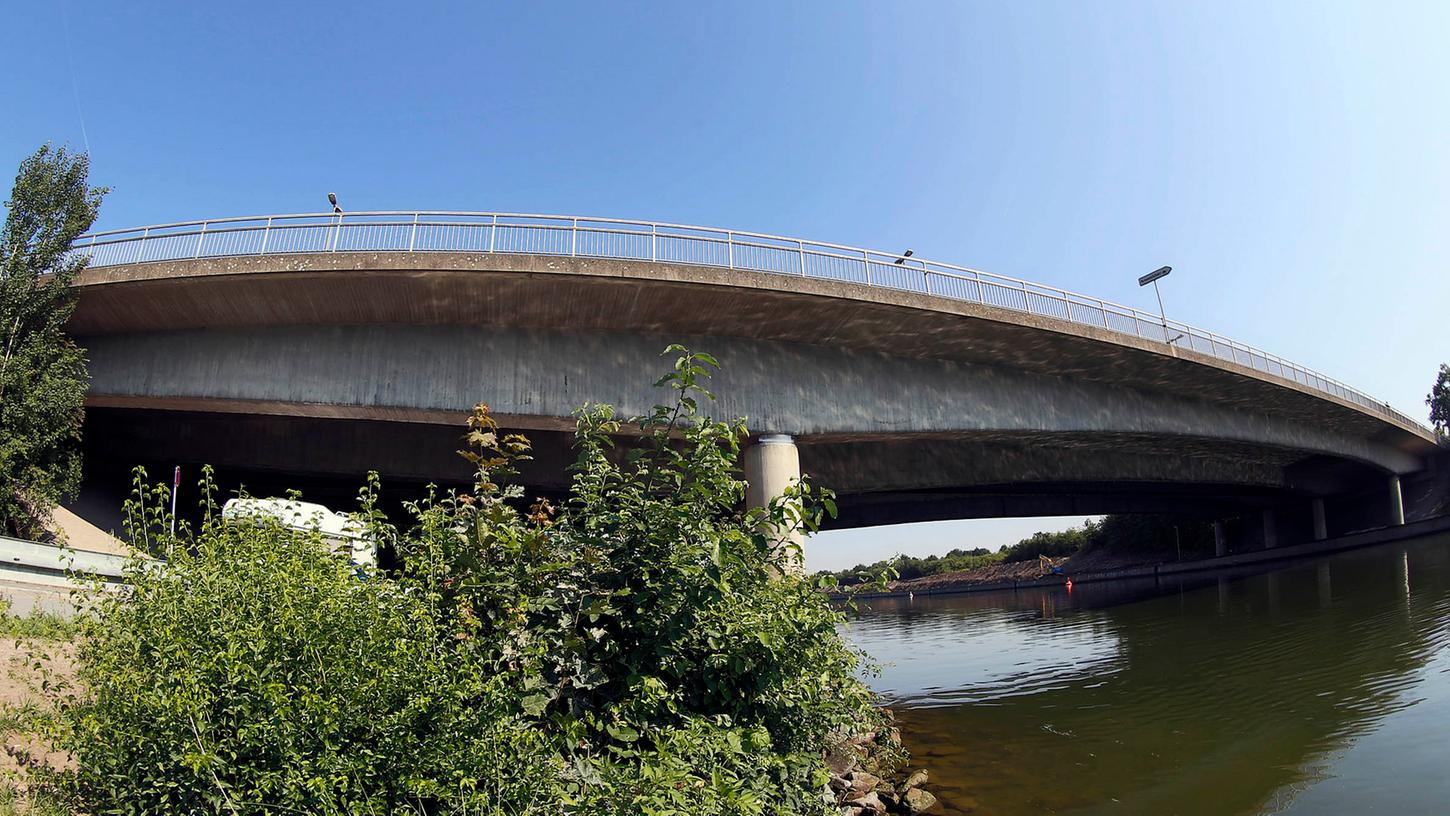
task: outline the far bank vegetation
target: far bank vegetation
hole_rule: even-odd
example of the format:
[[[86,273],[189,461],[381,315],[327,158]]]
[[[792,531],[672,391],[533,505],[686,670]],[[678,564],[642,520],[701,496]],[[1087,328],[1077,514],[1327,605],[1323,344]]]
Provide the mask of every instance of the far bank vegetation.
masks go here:
[[[1063,531],[1041,532],[993,552],[984,548],[954,549],[942,556],[933,555],[922,557],[898,556],[836,572],[825,571],[817,575],[832,577],[839,586],[849,587],[879,582],[883,576],[901,581],[1035,560],[1044,557],[1055,560],[1091,553],[1123,559],[1170,560],[1204,557],[1213,553],[1212,523],[1202,519],[1167,515],[1108,515],[1098,520],[1088,519],[1081,525]]]

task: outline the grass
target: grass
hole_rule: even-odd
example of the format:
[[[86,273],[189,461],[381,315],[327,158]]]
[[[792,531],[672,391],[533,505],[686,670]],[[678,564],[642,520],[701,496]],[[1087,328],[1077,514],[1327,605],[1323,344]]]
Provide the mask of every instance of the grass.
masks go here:
[[[78,624],[70,618],[50,612],[34,610],[25,615],[13,615],[10,599],[0,595],[0,638],[39,640],[59,643],[73,640],[78,632]],[[72,811],[48,792],[24,784],[21,770],[0,770],[0,816],[72,816]],[[32,733],[36,711],[33,702],[20,705],[0,705],[0,737],[8,743],[16,737]],[[7,758],[6,765],[13,768]]]
[[[24,771],[17,768],[0,771],[0,816],[70,816],[73,812],[44,789],[37,789],[24,783]],[[31,734],[30,730],[34,725],[35,708],[31,705],[0,707],[0,733],[8,744],[18,737],[22,739]]]
[[[43,792],[24,790],[14,780],[0,780],[0,816],[70,816],[70,810]]]
[[[8,598],[0,597],[0,637],[57,641],[68,641],[73,639],[79,628],[74,620],[55,613],[38,610],[34,610],[23,616],[11,614],[11,603]]]

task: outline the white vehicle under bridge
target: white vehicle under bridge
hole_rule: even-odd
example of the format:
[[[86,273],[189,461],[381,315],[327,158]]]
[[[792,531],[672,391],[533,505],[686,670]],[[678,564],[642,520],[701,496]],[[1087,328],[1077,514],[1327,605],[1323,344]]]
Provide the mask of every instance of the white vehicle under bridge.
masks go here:
[[[290,530],[307,533],[318,533],[333,552],[347,555],[353,565],[371,567],[377,564],[377,543],[366,535],[365,525],[351,515],[335,512],[320,504],[277,498],[235,498],[226,502],[222,510],[222,518],[227,524],[262,523],[274,522]]]

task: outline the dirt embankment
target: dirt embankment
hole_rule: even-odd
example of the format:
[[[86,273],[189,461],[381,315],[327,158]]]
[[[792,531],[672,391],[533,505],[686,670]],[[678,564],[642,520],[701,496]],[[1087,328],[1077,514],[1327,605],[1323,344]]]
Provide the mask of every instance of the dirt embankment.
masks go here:
[[[42,681],[48,681],[54,693],[63,693],[76,682],[73,644],[53,641],[0,637],[0,727],[5,731],[0,736],[0,783],[15,784],[23,761],[39,762],[54,768],[64,768],[70,765],[70,756],[60,752],[52,751],[46,743],[34,734],[27,731],[22,715],[29,710],[49,710],[53,702],[41,688]]]
[[[1058,574],[1064,581],[1076,574],[1096,573],[1175,560],[1172,554],[1117,554],[1098,551],[1077,554],[1070,557],[995,564],[968,570],[951,572],[892,582],[887,589],[893,592],[918,592],[926,590],[956,589],[982,585],[1038,580]]]

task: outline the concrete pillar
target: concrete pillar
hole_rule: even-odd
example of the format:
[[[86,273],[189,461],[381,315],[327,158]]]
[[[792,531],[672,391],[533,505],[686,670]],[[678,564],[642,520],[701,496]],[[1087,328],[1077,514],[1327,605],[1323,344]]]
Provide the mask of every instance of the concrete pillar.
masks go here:
[[[1314,497],[1311,502],[1313,522],[1313,538],[1317,541],[1323,540],[1327,538],[1327,527],[1324,498],[1320,497]]]
[[[1278,543],[1278,535],[1277,512],[1274,508],[1265,508],[1263,511],[1263,525],[1264,547],[1266,549],[1277,547]]]
[[[1391,526],[1397,526],[1405,524],[1400,478],[1398,474],[1391,474],[1388,479],[1390,502]]]
[[[1225,522],[1221,521],[1213,521],[1213,529],[1215,548],[1214,553],[1216,557],[1221,557],[1227,554],[1227,535]]]
[[[747,506],[751,508],[762,508],[768,506],[771,501],[785,492],[786,488],[799,480],[801,474],[798,449],[792,437],[784,434],[761,435],[754,443],[745,449],[743,457],[744,473],[747,484],[746,496]],[[804,539],[797,531],[782,532],[778,543],[800,545]],[[795,569],[798,573],[804,569],[803,559],[797,559]]]

